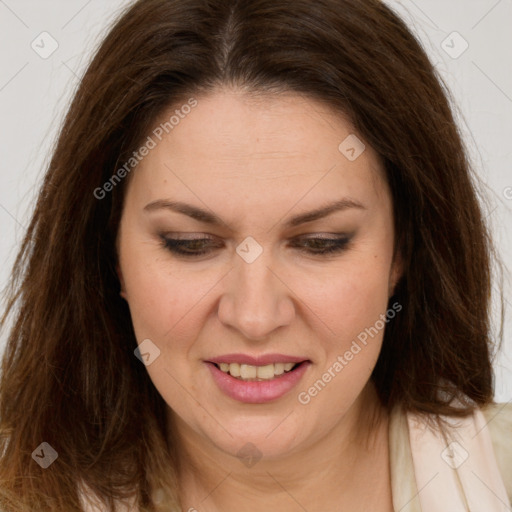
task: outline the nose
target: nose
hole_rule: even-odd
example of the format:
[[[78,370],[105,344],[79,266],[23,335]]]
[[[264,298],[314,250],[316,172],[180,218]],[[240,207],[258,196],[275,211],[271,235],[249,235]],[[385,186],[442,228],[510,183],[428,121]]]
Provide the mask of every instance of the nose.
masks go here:
[[[277,329],[291,324],[295,314],[295,309],[292,292],[286,281],[286,276],[282,276],[265,251],[256,260],[249,263],[235,253],[234,269],[226,276],[225,289],[218,306],[218,317],[223,324],[237,330],[247,339],[257,341],[266,339]]]

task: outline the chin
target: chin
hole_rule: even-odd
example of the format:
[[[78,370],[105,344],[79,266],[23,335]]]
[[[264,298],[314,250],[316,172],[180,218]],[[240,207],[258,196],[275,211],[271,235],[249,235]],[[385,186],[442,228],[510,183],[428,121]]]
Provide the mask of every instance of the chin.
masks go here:
[[[246,418],[227,429],[231,436],[223,430],[215,435],[208,435],[209,440],[223,451],[233,456],[240,458],[250,457],[272,459],[287,455],[297,449],[305,433],[303,428],[286,425],[286,414],[279,418],[273,416],[267,417],[261,420],[257,419],[251,420]]]

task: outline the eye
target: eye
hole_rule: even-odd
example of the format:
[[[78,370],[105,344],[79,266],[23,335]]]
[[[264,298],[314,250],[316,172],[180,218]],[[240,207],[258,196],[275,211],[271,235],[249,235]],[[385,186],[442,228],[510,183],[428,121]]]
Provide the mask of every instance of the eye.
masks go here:
[[[164,247],[173,253],[176,254],[190,257],[203,255],[208,253],[211,249],[205,248],[205,245],[215,246],[216,244],[212,243],[213,239],[211,238],[190,238],[186,239],[182,238],[171,238],[161,235]]]
[[[337,253],[345,250],[350,241],[351,237],[347,236],[341,237],[309,237],[299,238],[294,244],[300,251],[309,253],[310,254],[318,254],[320,255]]]
[[[222,248],[222,243],[216,243],[213,237],[181,238],[172,238],[164,235],[160,235],[163,246],[172,253],[177,255],[191,258],[205,255],[216,249]],[[345,235],[341,237],[299,237],[291,241],[291,246],[302,252],[312,255],[323,255],[339,253],[345,250],[352,237]]]

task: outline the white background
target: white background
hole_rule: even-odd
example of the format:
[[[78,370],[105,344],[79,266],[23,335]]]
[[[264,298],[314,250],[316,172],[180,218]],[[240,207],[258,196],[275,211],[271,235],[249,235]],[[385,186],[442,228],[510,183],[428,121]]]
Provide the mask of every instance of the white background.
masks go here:
[[[90,56],[105,34],[106,27],[115,17],[119,9],[129,3],[125,0],[0,0],[0,141],[1,147],[0,186],[0,287],[5,286],[15,254],[25,228],[63,115]],[[388,4],[399,12],[418,36],[453,94],[460,126],[464,133],[476,169],[484,182],[488,203],[485,207],[487,218],[491,224],[502,259],[508,268],[512,268],[512,238],[510,234],[512,223],[512,64],[512,0],[386,0]],[[503,350],[495,360],[496,380],[496,401],[512,401],[512,323],[511,319],[512,289],[507,274],[505,283],[506,319]],[[56,51],[45,60],[30,47],[33,41],[41,46],[41,32],[47,32],[59,43]],[[6,333],[1,333],[0,350],[4,347]],[[45,49],[50,49],[51,39],[45,39]]]

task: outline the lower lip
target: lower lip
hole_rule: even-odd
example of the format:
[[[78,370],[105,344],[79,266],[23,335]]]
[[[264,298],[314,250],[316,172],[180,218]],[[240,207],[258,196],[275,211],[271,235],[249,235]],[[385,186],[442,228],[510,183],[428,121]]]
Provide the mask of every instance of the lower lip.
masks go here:
[[[256,404],[269,402],[280,398],[297,385],[311,364],[308,360],[302,363],[295,369],[270,380],[249,382],[238,379],[222,371],[212,363],[206,363],[214,379],[221,391],[231,398],[240,402]]]

